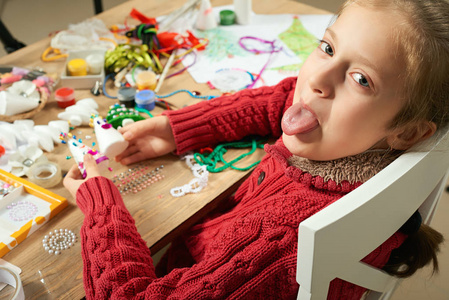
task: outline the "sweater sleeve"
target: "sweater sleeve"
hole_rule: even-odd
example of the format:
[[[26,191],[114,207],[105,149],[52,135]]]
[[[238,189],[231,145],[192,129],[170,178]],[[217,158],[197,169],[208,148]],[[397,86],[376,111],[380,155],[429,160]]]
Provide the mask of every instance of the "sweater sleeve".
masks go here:
[[[179,110],[163,112],[169,117],[177,147],[177,155],[190,150],[197,149],[224,142],[240,140],[246,136],[254,135],[279,137],[282,133],[280,125],[282,116],[286,108],[290,106],[292,102],[297,78],[290,77],[273,86],[249,90],[244,90],[229,96],[224,96],[192,105]]]
[[[83,280],[87,299],[110,299],[116,295],[125,294],[129,290],[144,290],[148,282],[156,278],[152,260],[149,249],[141,238],[134,224],[134,220],[126,208],[119,192],[109,179],[102,177],[96,177],[84,182],[78,190],[76,200],[79,207],[86,216],[80,231],[80,235],[82,247],[83,269]]]
[[[284,227],[274,230],[262,224],[263,220],[259,218],[248,219],[238,231],[230,230],[229,234],[236,235],[226,247],[218,247],[223,250],[203,259],[194,266],[174,269],[165,276],[157,278],[149,250],[137,231],[131,216],[125,207],[122,198],[111,181],[103,177],[94,177],[83,183],[77,193],[77,203],[85,215],[85,219],[81,229],[81,234],[83,266],[83,278],[87,299],[207,299],[242,298],[256,294],[263,298],[266,293],[290,297],[298,291],[294,281],[296,265],[296,231]],[[268,232],[262,231],[269,228]]]

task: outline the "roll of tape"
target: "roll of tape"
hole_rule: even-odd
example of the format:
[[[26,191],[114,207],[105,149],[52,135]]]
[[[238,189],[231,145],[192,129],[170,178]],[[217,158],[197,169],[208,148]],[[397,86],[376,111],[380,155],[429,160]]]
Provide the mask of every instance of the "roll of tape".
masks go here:
[[[31,182],[36,184],[44,188],[50,188],[56,186],[60,182],[62,178],[61,171],[60,167],[55,163],[48,161],[43,162],[38,162],[31,166],[27,173],[28,178]]]
[[[5,266],[0,266],[0,283],[5,283],[15,288],[15,290],[10,300],[23,300],[25,299],[24,292],[21,280],[19,275],[17,274],[11,269]]]

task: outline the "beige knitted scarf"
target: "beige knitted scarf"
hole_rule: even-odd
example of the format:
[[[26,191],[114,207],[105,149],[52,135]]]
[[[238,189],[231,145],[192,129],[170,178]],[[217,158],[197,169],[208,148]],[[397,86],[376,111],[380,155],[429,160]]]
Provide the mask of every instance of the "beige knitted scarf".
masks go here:
[[[376,174],[388,165],[402,153],[401,151],[377,150],[371,150],[355,155],[329,161],[315,161],[293,155],[288,160],[289,164],[298,168],[305,172],[309,173],[313,176],[321,176],[325,181],[332,180],[339,184],[343,181],[347,180],[351,183],[360,182],[365,182]]]

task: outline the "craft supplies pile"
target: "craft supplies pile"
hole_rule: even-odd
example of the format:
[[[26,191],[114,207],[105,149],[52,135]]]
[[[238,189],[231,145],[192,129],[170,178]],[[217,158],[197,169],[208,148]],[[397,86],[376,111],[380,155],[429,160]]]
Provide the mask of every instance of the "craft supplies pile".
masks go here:
[[[24,68],[14,67],[3,67],[0,71],[0,121],[2,120],[2,116],[13,116],[31,111],[37,108],[40,104],[43,97],[48,97],[51,93],[58,79],[55,74],[46,74],[46,72],[42,70],[29,70]]]
[[[183,6],[163,17],[148,16],[133,8],[123,21],[108,27],[100,20],[94,17],[53,34],[49,47],[42,52],[41,58],[44,63],[56,61],[63,62],[64,66],[59,74],[47,74],[44,69],[1,68],[0,103],[0,129],[1,165],[13,174],[38,180],[34,173],[38,163],[45,163],[45,170],[58,173],[50,164],[45,154],[53,151],[55,147],[62,143],[68,144],[70,157],[82,166],[82,155],[87,151],[98,154],[106,162],[126,148],[126,143],[117,131],[120,127],[152,117],[156,106],[169,110],[177,107],[170,101],[170,97],[185,92],[196,101],[206,101],[224,94],[257,87],[279,81],[297,71],[302,59],[316,46],[316,37],[322,34],[317,30],[310,33],[307,28],[326,28],[330,16],[309,18],[300,18],[292,15],[272,16],[255,15],[251,9],[251,1],[234,1],[233,5],[213,8],[209,0],[187,0]],[[209,154],[194,154],[195,164],[206,167],[201,176],[193,172],[195,178],[201,178],[202,186],[207,182],[207,174],[233,165],[239,158],[223,158],[226,145],[219,145],[220,151],[211,150]],[[164,82],[188,70],[194,80],[216,90],[214,95],[204,95],[186,88],[175,90],[166,89],[164,94],[159,93]],[[47,101],[56,102],[60,110],[51,121],[45,124],[34,124],[33,118],[36,113],[42,113]],[[109,106],[109,111],[100,111],[96,98],[101,95],[114,99],[115,104]],[[70,132],[79,127],[90,126],[95,126],[95,141],[89,142],[94,132],[82,136]],[[78,97],[78,90],[91,90],[92,97]],[[198,71],[208,78],[206,83],[198,75]],[[246,62],[258,62],[246,69]],[[177,195],[189,192],[193,185],[182,193],[178,189]],[[287,60],[298,64],[285,65]],[[291,41],[300,39],[300,45]],[[274,29],[273,24],[282,24]],[[256,163],[247,166],[252,168]]]
[[[181,108],[172,98],[188,96],[182,106],[210,100],[221,95],[277,83],[297,72],[304,57],[316,47],[316,40],[322,33],[309,33],[297,16],[289,15],[277,17],[258,16],[251,12],[251,1],[235,1],[234,5],[213,8],[209,0],[187,0],[184,5],[168,15],[156,19],[133,8],[123,22],[107,27],[100,19],[92,18],[77,24],[72,24],[52,36],[49,47],[43,50],[41,56],[42,68],[25,69],[19,66],[0,67],[0,173],[0,200],[7,201],[8,218],[14,228],[3,243],[8,246],[0,248],[0,257],[20,243],[12,236],[21,230],[35,232],[23,225],[32,220],[46,222],[68,204],[66,199],[47,191],[60,185],[65,171],[60,162],[50,160],[61,156],[77,165],[81,174],[85,178],[84,155],[90,153],[105,176],[110,176],[123,197],[143,191],[151,185],[162,184],[164,165],[153,166],[143,165],[132,166],[127,171],[115,173],[111,165],[116,157],[130,145],[119,132],[120,128],[152,117],[164,111]],[[178,185],[173,185],[164,192],[174,197],[200,192],[207,187],[209,177],[226,170],[248,171],[260,162],[246,159],[261,148],[265,141],[255,138],[201,149],[180,157],[192,175]],[[42,238],[42,246],[49,254],[62,254],[77,240],[70,229],[59,229]],[[170,80],[188,71],[196,83],[203,84],[210,94],[201,93],[179,83],[174,91]],[[45,72],[47,62],[55,62],[61,67],[58,73]],[[330,20],[327,16],[307,28],[325,28]],[[21,200],[24,190],[46,196]],[[228,148],[248,149],[233,157]],[[301,40],[300,46],[291,41]],[[248,162],[242,166],[241,161]]]

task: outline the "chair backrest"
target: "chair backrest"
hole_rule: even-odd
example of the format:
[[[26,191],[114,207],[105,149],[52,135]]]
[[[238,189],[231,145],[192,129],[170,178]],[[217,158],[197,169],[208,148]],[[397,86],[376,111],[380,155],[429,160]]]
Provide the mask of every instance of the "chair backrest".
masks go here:
[[[384,295],[382,299],[388,299],[399,280],[383,271],[359,261],[380,245],[401,227],[418,208],[426,225],[432,218],[448,177],[449,159],[449,131],[444,129],[431,142],[426,151],[415,148],[403,154],[391,164],[358,188],[301,223],[299,227],[297,278],[300,288],[298,295],[299,300],[326,299],[330,282],[336,277],[377,292],[377,296]]]

